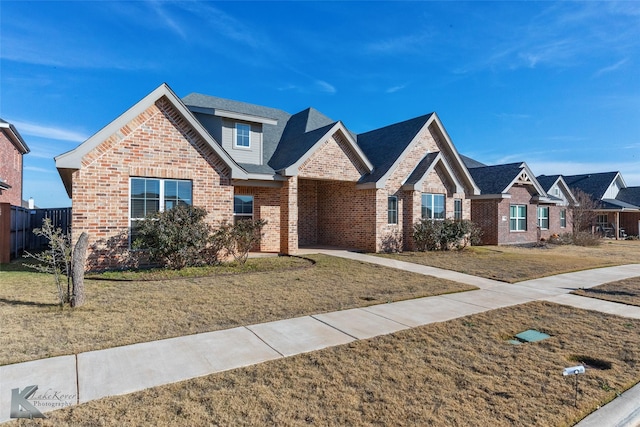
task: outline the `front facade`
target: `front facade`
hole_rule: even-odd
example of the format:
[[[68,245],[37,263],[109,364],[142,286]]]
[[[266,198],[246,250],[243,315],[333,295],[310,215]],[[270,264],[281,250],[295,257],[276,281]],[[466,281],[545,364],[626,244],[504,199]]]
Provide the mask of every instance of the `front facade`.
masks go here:
[[[179,99],[168,86],[163,84],[74,150],[56,157],[56,164],[73,204],[73,238],[86,230],[90,239],[89,269],[123,266],[128,261],[131,233],[135,233],[136,223],[155,211],[168,209],[179,202],[204,207],[209,213],[207,220],[213,224],[250,219],[267,220],[260,251],[295,254],[300,246],[329,245],[371,251],[385,250],[390,245],[411,248],[411,228],[421,217],[471,219],[471,196],[480,192],[435,113],[358,135],[352,133],[339,121],[334,121],[311,108],[292,115],[281,110],[196,94]]]
[[[595,222],[593,225],[594,231],[608,237],[617,239],[629,236],[640,236],[640,187],[628,187],[619,172],[605,172],[603,173],[596,173],[566,176],[562,176],[566,182],[572,189],[579,190],[585,193],[598,203]]]
[[[572,228],[568,206],[573,199],[573,195],[561,179],[548,183],[548,187],[543,187],[525,163],[517,163],[489,166],[468,163],[470,173],[481,190],[481,194],[472,197],[471,203],[472,219],[483,231],[482,243],[490,245],[533,243],[548,239],[553,235],[571,232]],[[547,190],[551,190],[553,195],[548,194]]]
[[[29,152],[29,149],[19,133],[13,125],[1,119],[0,120],[0,203],[8,203],[15,206],[22,206],[23,178],[23,156]]]

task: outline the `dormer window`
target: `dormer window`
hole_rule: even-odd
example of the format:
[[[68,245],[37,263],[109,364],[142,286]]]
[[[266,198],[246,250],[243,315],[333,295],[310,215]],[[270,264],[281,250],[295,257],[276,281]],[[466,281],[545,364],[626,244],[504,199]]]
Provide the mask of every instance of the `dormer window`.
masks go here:
[[[250,148],[250,136],[251,126],[247,124],[236,123],[235,128],[236,133],[235,138],[235,146],[243,148]]]

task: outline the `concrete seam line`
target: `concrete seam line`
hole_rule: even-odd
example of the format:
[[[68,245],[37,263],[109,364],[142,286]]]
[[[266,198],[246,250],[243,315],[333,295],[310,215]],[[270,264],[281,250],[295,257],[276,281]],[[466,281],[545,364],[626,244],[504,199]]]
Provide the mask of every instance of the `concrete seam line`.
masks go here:
[[[389,317],[367,310],[368,307],[362,307],[358,309],[360,309],[367,312],[368,313],[373,314],[385,319],[395,322],[408,328],[415,328],[416,326],[409,325],[398,321]]]
[[[359,338],[344,331],[322,320],[315,317],[315,315],[311,315],[310,317],[317,321],[322,323],[336,330],[341,333],[346,335],[354,339],[355,340],[360,340]]]
[[[280,352],[275,348],[272,346],[261,337],[255,332],[253,330],[246,326],[244,326],[242,327],[246,329],[249,331],[254,335],[261,341],[266,345],[277,353],[282,357],[286,357],[285,355]]]

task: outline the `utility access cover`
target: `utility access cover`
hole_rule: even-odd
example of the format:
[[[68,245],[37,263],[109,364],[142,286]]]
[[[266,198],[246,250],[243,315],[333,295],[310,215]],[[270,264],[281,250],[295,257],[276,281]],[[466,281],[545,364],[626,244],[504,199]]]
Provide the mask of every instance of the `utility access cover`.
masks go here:
[[[543,333],[536,330],[527,330],[516,335],[515,338],[522,342],[535,342],[550,338],[548,334]]]

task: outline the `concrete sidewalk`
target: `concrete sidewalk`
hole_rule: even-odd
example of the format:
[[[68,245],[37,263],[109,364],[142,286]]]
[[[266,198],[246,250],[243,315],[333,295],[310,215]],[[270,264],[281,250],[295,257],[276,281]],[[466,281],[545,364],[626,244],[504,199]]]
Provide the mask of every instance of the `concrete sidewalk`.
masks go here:
[[[36,385],[40,388],[31,398],[43,412],[108,396],[123,394],[293,355],[395,332],[400,330],[536,300],[544,300],[636,318],[640,318],[640,308],[571,295],[572,290],[640,275],[640,264],[592,270],[509,284],[455,272],[346,251],[321,249],[314,252],[388,266],[478,286],[479,290],[461,293],[429,297],[277,321],[244,327],[187,336],[10,365],[0,366],[0,422],[9,421],[12,391],[17,388],[19,393],[29,386]],[[618,415],[624,410],[640,423],[640,410],[633,416],[633,399],[617,399],[596,413],[610,411]]]

